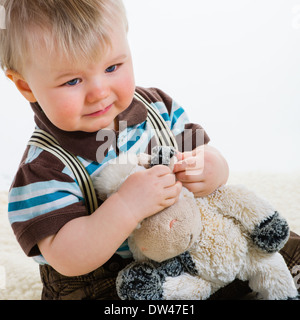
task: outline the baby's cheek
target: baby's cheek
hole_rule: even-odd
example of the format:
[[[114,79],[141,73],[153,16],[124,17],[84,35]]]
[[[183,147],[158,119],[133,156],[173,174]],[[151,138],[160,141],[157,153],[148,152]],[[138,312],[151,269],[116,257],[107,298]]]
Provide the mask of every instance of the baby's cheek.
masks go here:
[[[52,110],[51,115],[48,117],[53,124],[62,130],[68,131],[72,131],[76,130],[76,125],[78,121],[80,118],[80,113],[70,104],[66,104],[68,105],[62,105],[57,108],[54,110]]]

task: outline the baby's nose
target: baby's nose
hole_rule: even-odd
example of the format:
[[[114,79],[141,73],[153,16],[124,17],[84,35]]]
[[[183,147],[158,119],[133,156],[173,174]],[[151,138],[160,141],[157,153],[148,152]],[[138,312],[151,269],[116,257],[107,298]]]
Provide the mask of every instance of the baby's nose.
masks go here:
[[[110,87],[107,85],[103,83],[99,83],[97,82],[92,85],[87,94],[86,99],[88,103],[92,103],[106,99],[110,94]]]

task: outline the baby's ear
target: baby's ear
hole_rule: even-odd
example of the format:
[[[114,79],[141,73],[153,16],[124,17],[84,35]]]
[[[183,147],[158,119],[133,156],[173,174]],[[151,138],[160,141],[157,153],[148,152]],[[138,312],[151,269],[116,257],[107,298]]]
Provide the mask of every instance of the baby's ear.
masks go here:
[[[37,101],[29,85],[23,77],[18,73],[14,71],[9,69],[5,73],[8,78],[13,81],[17,88],[20,92],[25,98],[27,100],[30,102],[34,102],[33,103]]]

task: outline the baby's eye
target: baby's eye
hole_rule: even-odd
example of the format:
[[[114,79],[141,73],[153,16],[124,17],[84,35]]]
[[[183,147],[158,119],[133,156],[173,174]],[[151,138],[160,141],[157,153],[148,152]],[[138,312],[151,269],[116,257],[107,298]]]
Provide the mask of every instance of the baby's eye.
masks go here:
[[[80,81],[80,79],[76,78],[70,81],[66,82],[66,85],[73,86],[77,85]]]
[[[115,71],[116,71],[116,70],[118,67],[118,65],[114,65],[109,67],[104,71],[107,73],[111,73]]]

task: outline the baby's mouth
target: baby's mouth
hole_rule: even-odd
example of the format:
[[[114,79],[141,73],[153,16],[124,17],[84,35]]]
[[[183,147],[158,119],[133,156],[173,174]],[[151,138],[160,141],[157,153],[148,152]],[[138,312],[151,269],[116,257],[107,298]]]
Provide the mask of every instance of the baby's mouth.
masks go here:
[[[102,115],[106,113],[110,110],[113,105],[112,103],[111,105],[110,105],[104,109],[102,110],[100,110],[90,114],[88,114],[85,116],[92,117],[96,117]]]

